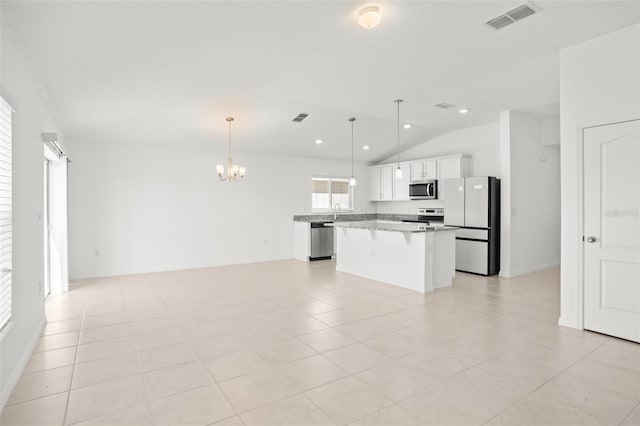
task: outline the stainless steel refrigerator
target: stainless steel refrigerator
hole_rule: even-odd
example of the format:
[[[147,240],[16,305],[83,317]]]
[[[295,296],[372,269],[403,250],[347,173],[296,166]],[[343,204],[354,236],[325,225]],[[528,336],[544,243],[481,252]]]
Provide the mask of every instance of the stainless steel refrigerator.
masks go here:
[[[460,227],[456,234],[456,270],[484,275],[494,275],[499,273],[500,267],[500,180],[495,177],[473,177],[469,178],[449,179],[444,180],[445,195],[444,204],[444,224]]]

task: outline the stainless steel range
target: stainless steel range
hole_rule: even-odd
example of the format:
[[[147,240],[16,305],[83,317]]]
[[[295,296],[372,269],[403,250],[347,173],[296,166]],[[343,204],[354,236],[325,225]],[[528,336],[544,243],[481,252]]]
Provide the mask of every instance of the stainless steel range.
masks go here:
[[[403,222],[416,223],[424,223],[430,226],[444,226],[444,209],[440,208],[418,208],[418,214],[417,219],[411,219],[403,220]]]

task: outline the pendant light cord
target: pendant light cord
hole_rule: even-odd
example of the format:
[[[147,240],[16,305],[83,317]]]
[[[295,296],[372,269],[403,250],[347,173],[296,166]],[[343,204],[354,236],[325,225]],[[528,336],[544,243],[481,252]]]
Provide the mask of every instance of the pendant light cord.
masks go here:
[[[352,157],[351,161],[352,177],[354,176],[354,123],[355,119],[349,121],[351,121],[351,145]]]
[[[228,120],[228,126],[229,124],[228,133],[228,157],[231,158],[231,120]]]
[[[397,165],[399,169],[399,164],[400,144],[400,118],[399,120],[400,115],[399,110],[400,112],[400,103],[404,101],[401,99],[396,99],[398,100],[393,101],[397,103]]]

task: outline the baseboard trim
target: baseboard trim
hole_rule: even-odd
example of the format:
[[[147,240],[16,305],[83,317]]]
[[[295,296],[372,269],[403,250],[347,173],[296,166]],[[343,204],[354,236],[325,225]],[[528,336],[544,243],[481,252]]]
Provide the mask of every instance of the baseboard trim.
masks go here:
[[[505,276],[510,277],[514,277],[552,268],[560,266],[560,261],[555,261],[553,262],[527,267],[515,270],[508,271],[508,275],[505,274]]]
[[[18,382],[40,338],[47,322],[44,314],[35,332],[17,364],[6,385],[1,391],[0,412],[2,412],[11,394]]]
[[[579,327],[573,322],[565,320],[561,315],[558,320],[558,325],[561,326],[576,329],[584,329],[581,327]]]

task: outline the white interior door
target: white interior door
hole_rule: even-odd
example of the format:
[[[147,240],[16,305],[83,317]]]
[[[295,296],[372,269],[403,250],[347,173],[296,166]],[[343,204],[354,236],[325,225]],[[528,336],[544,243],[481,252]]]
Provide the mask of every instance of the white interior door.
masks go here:
[[[640,342],[640,120],[584,129],[584,323],[586,329]]]

